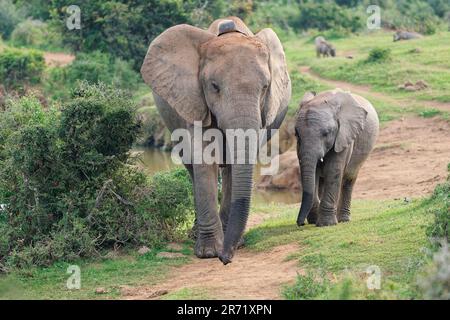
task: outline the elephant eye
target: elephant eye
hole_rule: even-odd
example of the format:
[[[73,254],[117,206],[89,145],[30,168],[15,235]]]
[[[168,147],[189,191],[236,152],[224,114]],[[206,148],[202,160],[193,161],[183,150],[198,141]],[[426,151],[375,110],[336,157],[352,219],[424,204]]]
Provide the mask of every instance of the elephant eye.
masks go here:
[[[220,89],[218,85],[216,84],[218,83],[212,82],[211,84],[214,91],[218,93],[220,92]]]

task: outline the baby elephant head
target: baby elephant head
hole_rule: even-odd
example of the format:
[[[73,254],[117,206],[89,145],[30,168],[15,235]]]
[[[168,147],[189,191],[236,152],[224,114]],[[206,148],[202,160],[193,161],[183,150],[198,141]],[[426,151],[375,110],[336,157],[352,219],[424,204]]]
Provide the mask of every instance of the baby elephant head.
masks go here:
[[[297,145],[301,167],[301,173],[303,192],[302,204],[297,222],[298,225],[303,225],[305,219],[311,210],[313,203],[313,198],[316,188],[318,163],[323,162],[329,152],[340,153],[350,147],[357,136],[362,132],[367,114],[367,112],[350,93],[338,90],[324,92],[316,96],[311,93],[306,93],[302,101],[297,117],[296,127]]]

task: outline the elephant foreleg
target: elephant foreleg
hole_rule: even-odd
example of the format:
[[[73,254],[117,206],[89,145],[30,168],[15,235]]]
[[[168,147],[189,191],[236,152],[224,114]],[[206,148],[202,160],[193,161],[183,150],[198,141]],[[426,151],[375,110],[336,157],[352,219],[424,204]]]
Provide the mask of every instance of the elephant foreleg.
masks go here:
[[[328,154],[325,160],[326,161],[324,171],[324,185],[323,194],[320,202],[318,219],[316,225],[319,226],[328,226],[337,224],[337,219],[336,215],[338,202],[339,200],[343,176],[343,170],[344,164],[342,155],[334,153]]]
[[[194,190],[196,212],[197,232],[197,237],[195,247],[195,253],[198,258],[208,258],[217,257],[222,250],[223,246],[223,232],[221,222],[218,215],[217,208],[217,195],[218,169],[217,165],[208,165],[201,164],[193,166],[194,182]]]
[[[356,178],[353,179],[349,178],[345,178],[342,185],[341,196],[340,198],[338,210],[337,217],[338,222],[346,222],[350,221],[350,210],[353,187],[356,181]]]
[[[316,181],[315,185],[316,189],[315,192],[313,205],[310,212],[307,217],[307,220],[309,224],[316,224],[317,222],[319,212],[320,202],[321,195],[323,191],[323,179],[321,178],[320,177],[318,173],[316,173]]]

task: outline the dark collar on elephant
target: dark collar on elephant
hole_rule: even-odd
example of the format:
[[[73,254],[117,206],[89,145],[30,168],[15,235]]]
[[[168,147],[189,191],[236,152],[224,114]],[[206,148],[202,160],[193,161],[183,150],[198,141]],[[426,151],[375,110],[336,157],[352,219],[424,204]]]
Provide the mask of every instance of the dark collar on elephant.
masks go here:
[[[238,30],[231,30],[223,32],[222,32],[217,35],[219,36],[230,33],[234,32],[237,33],[241,34],[247,37],[248,35],[243,32],[242,32]]]
[[[247,36],[247,34],[239,29],[239,28],[234,21],[230,20],[226,20],[222,22],[221,22],[219,26],[219,29],[218,36],[232,32],[236,32],[244,35]]]

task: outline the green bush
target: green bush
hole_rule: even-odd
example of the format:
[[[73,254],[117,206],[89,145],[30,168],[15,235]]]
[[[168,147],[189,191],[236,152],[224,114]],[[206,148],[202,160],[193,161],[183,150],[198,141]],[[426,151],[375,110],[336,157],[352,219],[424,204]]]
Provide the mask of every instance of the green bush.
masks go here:
[[[54,98],[59,99],[68,97],[71,91],[81,80],[86,81],[92,84],[102,82],[120,89],[135,89],[141,81],[138,73],[133,70],[132,64],[117,58],[114,58],[107,54],[98,51],[91,53],[82,53],[78,54],[75,60],[68,66],[60,68],[53,68],[49,71],[49,75],[45,90]]]
[[[92,257],[107,249],[144,245],[157,246],[163,242],[176,239],[187,232],[193,212],[193,195],[188,173],[182,169],[148,178],[129,157],[129,151],[140,130],[135,114],[135,108],[128,94],[104,85],[89,85],[82,82],[72,93],[70,100],[59,110],[44,107],[34,97],[26,97],[8,102],[0,118],[0,203],[6,204],[6,210],[0,211],[0,270],[5,271],[11,268],[38,265],[48,265],[58,260],[70,261],[82,257]]]
[[[432,206],[431,212],[434,216],[434,219],[427,228],[426,233],[431,238],[431,247],[432,257],[424,270],[424,274],[418,279],[419,286],[422,291],[424,298],[429,299],[435,299],[450,300],[450,250],[449,252],[450,227],[450,162],[448,166],[449,175],[446,182],[437,186],[431,198],[427,200]]]
[[[392,60],[391,50],[390,49],[382,48],[374,48],[369,52],[369,56],[368,57],[365,61],[367,63],[381,63],[388,62]]]
[[[427,267],[424,274],[420,277],[418,282],[425,299],[438,300],[450,300],[450,251],[448,246],[448,242],[443,242],[441,247],[433,256],[431,263]]]
[[[4,84],[6,88],[10,88],[17,89],[29,84],[35,84],[40,82],[43,71],[45,67],[45,63],[43,55],[41,52],[35,50],[7,48],[0,52],[0,81]]]
[[[321,275],[321,280],[316,279],[319,277],[311,273],[304,275],[297,275],[296,283],[292,286],[285,287],[283,291],[283,295],[286,299],[291,300],[304,300],[313,299],[318,297],[326,293],[330,285],[329,281],[326,279],[325,274]]]
[[[431,200],[438,205],[437,208],[433,208],[434,222],[428,226],[427,231],[427,235],[433,239],[434,241],[444,239],[448,244],[450,237],[450,175],[445,183],[441,184],[436,187]],[[449,172],[450,170],[450,163],[449,165]]]
[[[0,36],[5,39],[9,39],[9,37],[17,24],[25,19],[26,15],[24,10],[16,7],[16,6],[12,0],[0,0]]]
[[[44,49],[48,50],[61,47],[61,40],[60,36],[45,23],[39,20],[35,20],[27,19],[17,25],[11,35],[11,42],[14,46],[19,47],[31,47],[40,49]]]
[[[300,14],[291,20],[291,25],[297,30],[317,29],[320,31],[332,29],[337,30],[345,30],[355,32],[363,28],[364,24],[360,16],[356,14],[354,9],[342,7],[333,2],[313,3],[308,2],[300,6]]]
[[[151,0],[123,1],[113,0],[109,1],[97,0],[85,1],[82,6],[82,33],[78,30],[69,30],[66,26],[67,14],[66,10],[68,6],[74,4],[71,0],[53,0],[51,6],[53,22],[61,33],[65,45],[69,46],[74,51],[90,52],[99,50],[133,63],[134,69],[139,70],[146,53],[149,43],[158,35],[168,28],[174,25],[188,22],[188,14],[185,9],[183,2],[178,0]]]

